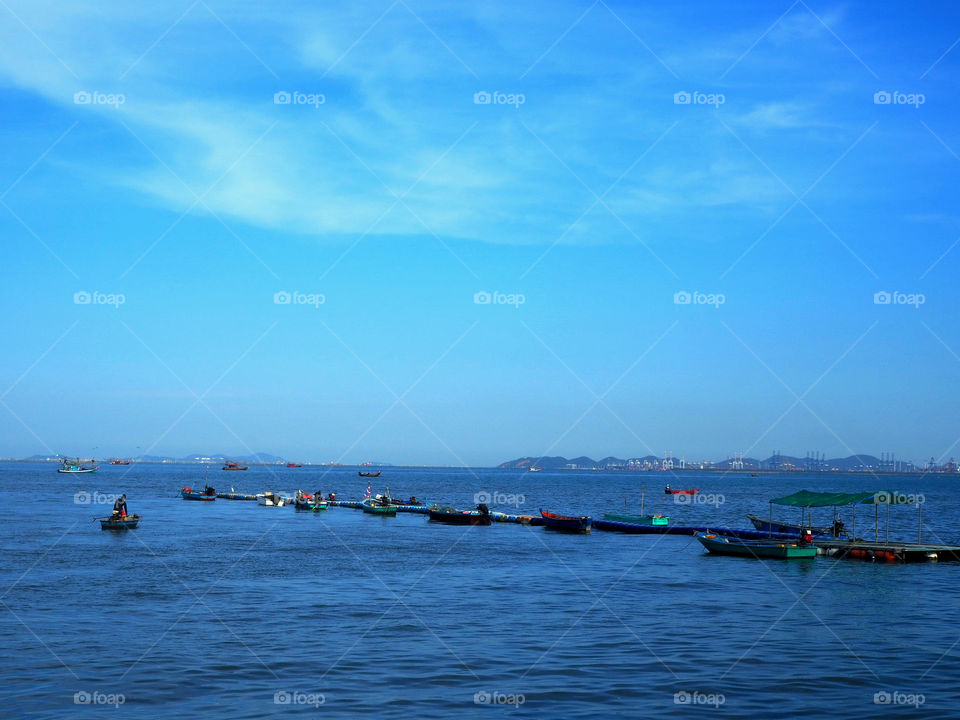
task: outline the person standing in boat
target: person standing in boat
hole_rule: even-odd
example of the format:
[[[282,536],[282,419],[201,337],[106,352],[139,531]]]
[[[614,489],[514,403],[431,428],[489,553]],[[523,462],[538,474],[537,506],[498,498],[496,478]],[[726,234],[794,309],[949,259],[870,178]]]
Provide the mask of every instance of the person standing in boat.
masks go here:
[[[121,517],[127,517],[127,506],[125,498],[127,497],[123,494],[115,501],[113,509],[113,515]]]

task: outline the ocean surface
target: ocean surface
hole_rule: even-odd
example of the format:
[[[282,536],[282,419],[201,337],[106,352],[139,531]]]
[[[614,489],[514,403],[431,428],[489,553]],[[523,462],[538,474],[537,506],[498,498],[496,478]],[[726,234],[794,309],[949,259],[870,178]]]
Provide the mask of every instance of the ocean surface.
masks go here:
[[[204,475],[198,466],[105,466],[95,475],[58,475],[53,464],[0,463],[0,497],[5,516],[0,528],[0,717],[407,718],[492,717],[782,718],[960,717],[960,563],[891,565],[821,558],[811,561],[763,561],[709,556],[691,538],[599,532],[580,537],[512,524],[465,528],[431,525],[422,514],[380,518],[342,507],[315,514],[242,502],[186,503],[177,494],[182,485],[203,487]],[[923,495],[923,540],[960,543],[957,477],[921,477],[683,474],[678,481],[662,474],[386,468],[373,489],[468,508],[485,492],[491,509],[535,515],[540,507],[576,515],[639,510],[641,489],[646,487],[646,511],[670,514],[672,524],[721,524],[747,528],[746,512],[768,516],[768,499],[803,489],[849,491],[887,489]],[[335,491],[341,499],[360,498],[367,482],[352,468],[252,468],[246,472],[210,471],[210,483],[221,491]],[[123,533],[102,532],[93,517],[110,515],[113,494],[127,493],[130,512],[144,516],[139,529]],[[891,538],[917,540],[918,510],[908,505],[891,511]],[[710,503],[677,504],[663,495],[663,481],[699,488]],[[871,509],[858,513],[857,534],[872,539],[875,520]],[[800,511],[781,507],[774,517],[796,522]],[[828,525],[833,511],[822,510],[813,519]]]

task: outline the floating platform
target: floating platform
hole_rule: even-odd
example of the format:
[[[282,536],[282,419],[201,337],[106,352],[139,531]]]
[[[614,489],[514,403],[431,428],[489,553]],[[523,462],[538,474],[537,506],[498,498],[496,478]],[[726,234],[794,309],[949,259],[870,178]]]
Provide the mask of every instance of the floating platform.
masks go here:
[[[905,563],[948,561],[960,561],[960,546],[910,543],[828,540],[822,540],[815,538],[813,543],[818,549],[820,555],[842,559],[850,559],[872,562]]]
[[[229,500],[250,501],[257,501],[257,496],[252,494],[247,494],[231,492],[216,493],[217,498]]]

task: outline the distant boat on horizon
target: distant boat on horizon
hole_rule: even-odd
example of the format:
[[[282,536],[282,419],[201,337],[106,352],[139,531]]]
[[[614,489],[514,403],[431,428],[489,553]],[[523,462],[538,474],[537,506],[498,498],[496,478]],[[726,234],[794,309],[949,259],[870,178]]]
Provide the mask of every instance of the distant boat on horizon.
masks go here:
[[[378,471],[374,472],[358,472],[359,477],[380,477],[382,471]]]
[[[248,466],[239,466],[237,462],[225,461],[225,464],[222,468],[222,470],[227,471],[244,471],[248,470]]]
[[[298,463],[290,462],[289,461],[286,465],[287,468],[298,468],[303,467],[303,465]]]
[[[528,469],[529,472],[538,472],[542,470],[542,467],[538,466],[530,466]]]
[[[74,459],[64,458],[61,461],[61,466],[57,470],[58,473],[68,473],[72,474],[85,473],[94,473],[100,468],[95,465],[95,460],[91,460],[91,466],[85,466],[79,458]]]
[[[130,465],[132,460],[128,459],[123,459],[115,458],[110,460],[110,465]]]

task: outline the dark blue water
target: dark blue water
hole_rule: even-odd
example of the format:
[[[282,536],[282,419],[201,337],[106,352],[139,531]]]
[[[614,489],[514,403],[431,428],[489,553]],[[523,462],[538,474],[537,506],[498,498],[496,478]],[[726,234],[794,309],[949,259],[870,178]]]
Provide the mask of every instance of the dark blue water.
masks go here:
[[[960,704],[960,629],[957,595],[960,564],[879,565],[822,558],[806,562],[761,561],[708,556],[687,537],[604,534],[570,536],[517,525],[469,528],[438,526],[415,514],[380,519],[341,507],[317,515],[241,502],[189,503],[177,497],[180,486],[204,484],[199,468],[158,466],[104,467],[96,476],[59,476],[51,464],[0,464],[2,506],[0,588],[0,715],[60,718],[67,716],[244,718],[310,716],[447,718],[452,716],[685,717],[957,717]],[[523,495],[518,512],[535,513],[540,506],[581,515],[623,510],[625,496],[638,512],[640,487],[647,486],[647,510],[669,513],[673,524],[721,523],[747,527],[746,512],[768,515],[767,499],[799,490],[879,489],[874,479],[844,476],[684,476],[681,482],[724,497],[721,505],[676,505],[662,496],[663,475],[390,469],[378,480],[394,493],[470,507],[477,492]],[[252,469],[245,473],[210,473],[217,489],[336,491],[341,498],[360,497],[366,484],[353,469]],[[960,542],[960,520],[953,478],[883,478],[883,488],[924,493],[924,541]],[[124,533],[102,532],[92,518],[111,507],[74,503],[76,492],[127,493],[130,510],[145,517],[140,529]],[[916,540],[917,510],[896,507],[890,536]],[[873,536],[872,511],[858,515],[858,534]],[[777,516],[799,520],[798,511],[786,510]],[[830,510],[813,517],[828,524]]]

